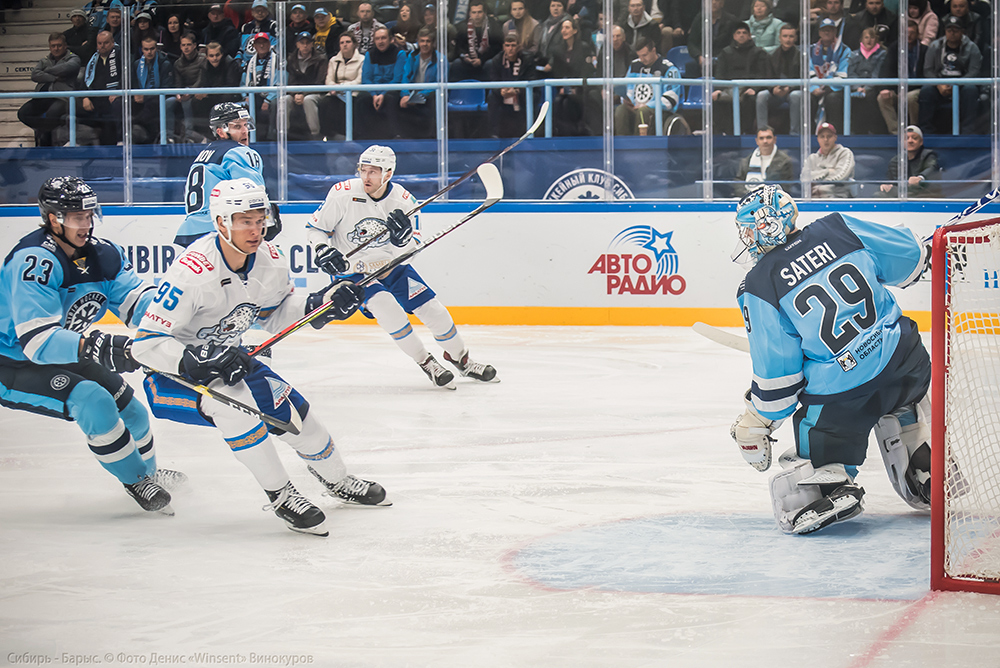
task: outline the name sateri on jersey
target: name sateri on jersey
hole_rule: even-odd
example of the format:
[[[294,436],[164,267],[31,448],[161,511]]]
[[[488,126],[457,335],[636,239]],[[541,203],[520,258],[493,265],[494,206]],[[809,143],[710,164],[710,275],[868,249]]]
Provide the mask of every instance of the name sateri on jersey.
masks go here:
[[[787,265],[780,270],[779,274],[787,283],[789,287],[795,286],[800,280],[807,277],[837,259],[837,255],[833,252],[828,243],[824,243],[814,247],[805,253],[789,261]]]

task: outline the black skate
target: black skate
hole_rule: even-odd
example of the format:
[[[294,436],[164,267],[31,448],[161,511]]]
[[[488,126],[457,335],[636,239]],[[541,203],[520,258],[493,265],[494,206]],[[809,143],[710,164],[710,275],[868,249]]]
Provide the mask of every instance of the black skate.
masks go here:
[[[453,373],[446,369],[435,359],[433,355],[429,354],[423,363],[418,363],[420,367],[427,375],[436,386],[454,390],[455,387],[453,383],[454,377]]]
[[[266,510],[273,510],[278,517],[284,520],[289,529],[298,532],[324,536],[329,536],[324,524],[326,518],[323,512],[295,489],[290,481],[281,489],[277,491],[265,490],[270,502],[262,508]]]
[[[171,498],[170,494],[147,475],[137,482],[132,484],[124,484],[126,491],[140,506],[144,510],[152,512],[157,511],[173,514],[169,509]]]
[[[860,514],[864,510],[863,497],[865,493],[863,488],[850,482],[838,486],[824,497],[805,506],[792,520],[793,525],[792,534],[807,534],[817,531],[834,523],[850,519]]]
[[[308,469],[331,494],[348,503],[370,506],[392,506],[391,501],[387,500],[385,490],[379,483],[363,480],[351,475],[347,475],[341,480],[335,483],[328,481],[316,470],[311,466],[307,466]]]
[[[470,359],[468,352],[463,353],[460,360],[454,360],[445,350],[444,358],[457,368],[462,375],[468,377],[484,382],[488,382],[493,381],[496,377],[496,369],[490,365],[475,362]]]
[[[188,476],[182,472],[166,469],[158,468],[155,472],[152,477],[153,482],[168,491],[173,491],[185,485],[188,481]]]

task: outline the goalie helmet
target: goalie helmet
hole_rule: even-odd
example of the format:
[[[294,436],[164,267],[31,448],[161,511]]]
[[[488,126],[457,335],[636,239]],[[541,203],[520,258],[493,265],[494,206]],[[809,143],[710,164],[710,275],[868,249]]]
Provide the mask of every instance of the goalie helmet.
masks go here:
[[[60,176],[48,179],[40,188],[37,199],[41,216],[43,222],[42,227],[48,227],[50,223],[49,214],[54,214],[58,223],[65,224],[65,213],[75,211],[92,211],[91,227],[97,225],[102,219],[101,210],[96,193],[91,187],[80,178],[72,176]]]
[[[272,226],[271,208],[265,187],[257,184],[247,178],[238,179],[219,182],[210,194],[209,209],[213,221],[217,221],[221,216],[223,225],[230,233],[230,244],[232,229],[232,217],[234,213],[262,210],[265,214],[264,228]]]
[[[214,106],[211,111],[209,121],[209,125],[213,132],[219,129],[227,129],[230,122],[243,119],[247,120],[248,129],[252,130],[256,129],[247,109],[242,105],[232,102],[224,102]]]
[[[395,154],[391,148],[379,145],[372,145],[365,150],[359,158],[357,169],[359,173],[362,166],[367,165],[382,168],[382,182],[383,184],[389,180],[394,172],[396,164],[396,158]]]
[[[734,261],[739,262],[744,253],[749,253],[750,264],[756,263],[762,256],[775,247],[786,243],[789,234],[794,230],[798,212],[796,202],[778,185],[764,185],[753,190],[742,198],[737,206],[736,219],[740,242],[733,256]]]

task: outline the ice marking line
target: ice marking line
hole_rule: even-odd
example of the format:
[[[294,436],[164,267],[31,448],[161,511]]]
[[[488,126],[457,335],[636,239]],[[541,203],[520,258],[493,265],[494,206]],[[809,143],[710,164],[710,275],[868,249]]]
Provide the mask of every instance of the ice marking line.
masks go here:
[[[902,616],[878,638],[871,645],[866,652],[849,664],[848,668],[866,668],[897,638],[914,623],[930,603],[934,601],[940,592],[932,591],[925,596],[908,607]]]

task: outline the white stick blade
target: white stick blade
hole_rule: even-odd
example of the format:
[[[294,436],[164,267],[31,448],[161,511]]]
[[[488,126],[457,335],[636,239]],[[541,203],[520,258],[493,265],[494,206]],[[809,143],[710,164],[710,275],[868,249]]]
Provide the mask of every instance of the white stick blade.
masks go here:
[[[504,194],[504,188],[502,178],[496,166],[492,163],[484,163],[477,168],[477,172],[486,190],[486,195],[485,199],[496,201],[502,199]]]
[[[528,136],[534,133],[541,125],[548,113],[550,104],[548,101],[545,101],[539,110],[539,113],[530,129],[524,135]]]
[[[694,331],[708,339],[727,347],[746,353],[750,352],[749,342],[746,338],[738,335],[729,333],[702,322],[697,322],[691,327]]]

